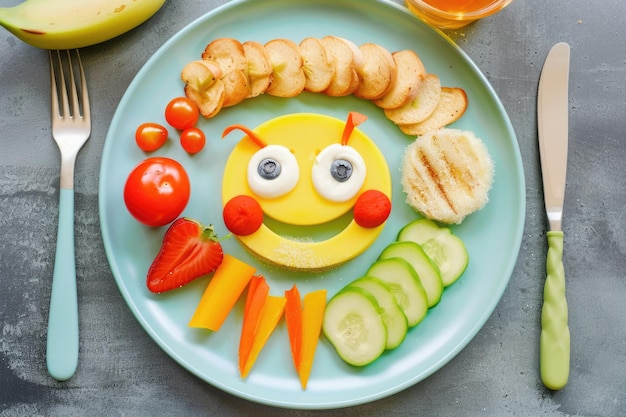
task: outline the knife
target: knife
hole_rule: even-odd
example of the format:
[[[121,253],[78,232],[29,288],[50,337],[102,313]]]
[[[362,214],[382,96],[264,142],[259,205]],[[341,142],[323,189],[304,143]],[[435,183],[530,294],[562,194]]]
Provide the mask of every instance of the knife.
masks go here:
[[[570,47],[567,43],[562,42],[553,46],[548,55],[541,72],[538,93],[538,137],[545,204],[549,226],[547,234],[548,246],[546,265],[546,277],[541,318],[540,353],[540,371],[543,384],[549,389],[558,390],[564,387],[568,381],[570,361],[570,333],[568,325],[568,309],[565,294],[565,274],[562,260],[563,244],[562,218],[566,177],[568,142],[568,94]]]

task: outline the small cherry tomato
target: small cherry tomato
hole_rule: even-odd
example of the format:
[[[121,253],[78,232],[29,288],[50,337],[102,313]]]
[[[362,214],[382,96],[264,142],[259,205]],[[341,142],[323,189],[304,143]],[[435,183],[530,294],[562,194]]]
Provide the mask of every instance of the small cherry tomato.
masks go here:
[[[140,222],[149,226],[163,226],[175,220],[182,212],[189,200],[190,194],[190,183],[188,175],[182,165],[173,159],[162,157],[153,157],[140,162],[130,173],[124,186],[124,200],[127,208],[131,215]]]
[[[225,224],[229,231],[236,235],[243,236],[251,234],[257,231],[261,226],[263,222],[263,213],[260,204],[252,197],[245,195],[238,195],[227,202],[223,209],[223,217]]]
[[[150,122],[139,125],[135,134],[135,140],[140,149],[146,152],[150,152],[158,149],[165,143],[168,137],[168,133],[167,128],[157,123],[151,123]]]
[[[176,97],[169,102],[165,110],[165,119],[174,129],[183,130],[192,127],[196,124],[199,118],[199,111],[197,105],[190,99],[186,97]]]
[[[184,150],[190,154],[194,154],[202,150],[206,142],[206,138],[204,132],[200,129],[196,127],[192,127],[186,129],[181,132],[180,138],[180,142]]]
[[[391,211],[391,201],[385,194],[377,190],[372,189],[366,191],[359,196],[356,201],[353,210],[354,219],[357,224],[366,228],[371,228],[379,226],[385,222],[389,216]]]

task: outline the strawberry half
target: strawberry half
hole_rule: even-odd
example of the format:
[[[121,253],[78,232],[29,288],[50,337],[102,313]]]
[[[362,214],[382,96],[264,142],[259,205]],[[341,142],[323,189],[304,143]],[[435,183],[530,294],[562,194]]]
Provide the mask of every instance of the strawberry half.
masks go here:
[[[169,228],[165,234],[161,248],[148,271],[147,278],[147,287],[151,292],[158,293],[178,288],[190,282],[195,279],[212,272],[220,265],[223,259],[223,251],[212,226],[205,227],[200,223],[192,219],[184,218],[178,218]]]

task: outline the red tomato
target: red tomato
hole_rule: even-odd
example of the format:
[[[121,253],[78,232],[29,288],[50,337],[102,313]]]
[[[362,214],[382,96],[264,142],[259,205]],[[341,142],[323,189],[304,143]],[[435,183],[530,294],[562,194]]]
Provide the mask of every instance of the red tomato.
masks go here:
[[[124,189],[124,200],[127,208],[133,217],[143,224],[150,226],[163,226],[175,220],[182,212],[189,200],[190,194],[190,183],[188,175],[182,165],[173,159],[161,157],[152,157],[141,162],[132,170],[127,179]]]
[[[197,122],[199,118],[199,111],[197,105],[190,99],[186,97],[176,97],[167,104],[165,111],[165,117],[167,122],[176,129],[183,130],[194,126]]]
[[[139,125],[135,134],[135,140],[140,149],[146,152],[150,152],[158,149],[165,143],[168,137],[168,132],[165,127],[157,123],[144,123]]]
[[[205,145],[206,141],[205,134],[201,129],[194,127],[183,130],[180,136],[180,142],[184,150],[190,154],[194,154],[202,150]]]

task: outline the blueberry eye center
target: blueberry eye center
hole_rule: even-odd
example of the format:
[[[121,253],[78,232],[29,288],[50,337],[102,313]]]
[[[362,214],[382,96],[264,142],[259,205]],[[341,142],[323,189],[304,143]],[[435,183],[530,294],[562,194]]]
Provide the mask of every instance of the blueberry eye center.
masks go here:
[[[270,180],[277,178],[281,172],[281,166],[279,162],[271,158],[265,158],[259,163],[257,171],[260,176],[265,179]]]
[[[330,172],[332,176],[336,181],[340,182],[344,182],[348,180],[351,176],[353,171],[353,166],[349,161],[342,159],[337,159],[332,162],[330,168]]]

